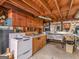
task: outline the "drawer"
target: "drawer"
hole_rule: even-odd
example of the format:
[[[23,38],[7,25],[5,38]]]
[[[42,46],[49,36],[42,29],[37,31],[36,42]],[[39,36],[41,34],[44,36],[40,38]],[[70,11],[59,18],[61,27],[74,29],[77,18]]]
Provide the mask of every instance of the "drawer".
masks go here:
[[[32,56],[32,50],[29,50],[25,52],[20,55],[19,55],[17,59],[27,59]]]
[[[18,42],[18,48],[17,46],[18,51],[17,49],[17,54],[19,54],[23,53],[28,50],[31,49],[32,49],[32,41],[30,40],[26,41],[24,41]]]

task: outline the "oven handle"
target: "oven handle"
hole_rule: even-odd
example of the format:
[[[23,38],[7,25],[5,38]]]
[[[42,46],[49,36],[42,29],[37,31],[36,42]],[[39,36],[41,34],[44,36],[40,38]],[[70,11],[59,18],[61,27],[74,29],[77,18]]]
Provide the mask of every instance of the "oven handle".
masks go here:
[[[31,39],[25,39],[22,41],[27,41]]]
[[[30,51],[32,50],[27,50],[27,51],[17,56],[18,57],[22,56],[23,55],[24,55]]]

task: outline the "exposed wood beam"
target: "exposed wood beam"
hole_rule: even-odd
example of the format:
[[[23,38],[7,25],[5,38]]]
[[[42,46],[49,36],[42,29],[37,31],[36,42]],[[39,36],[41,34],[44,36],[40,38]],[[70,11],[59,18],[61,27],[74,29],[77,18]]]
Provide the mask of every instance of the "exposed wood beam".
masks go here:
[[[67,12],[68,9],[69,11],[69,6],[68,8],[65,4],[65,7],[64,5],[62,9],[61,7],[61,12],[64,12],[62,11]],[[79,8],[79,4],[74,4],[72,10],[75,8]],[[55,9],[51,11],[53,12],[51,13],[57,12],[57,10]]]
[[[3,5],[3,7],[7,8],[9,10],[9,9],[12,9],[13,11],[17,11],[17,12],[21,13],[27,17],[27,15],[29,16],[32,16],[33,17],[34,15],[33,14],[26,11],[16,7],[13,5],[9,3],[6,2]],[[27,14],[27,15],[26,14]]]
[[[72,14],[68,15],[73,17],[73,19],[74,19],[76,15],[79,10],[79,9],[73,9],[72,12]],[[67,16],[67,18],[68,18],[68,17]]]
[[[30,13],[31,13],[36,16],[40,15],[40,14],[30,7],[25,4],[20,0],[11,0],[7,1],[7,2],[17,7]]]
[[[67,14],[66,19],[68,17],[71,11],[73,3],[73,0],[71,0],[71,1],[68,13]]]
[[[72,14],[76,11],[75,10],[79,9],[79,4],[74,4],[72,9],[71,10],[72,13],[69,14],[71,15]],[[69,9],[68,7],[67,9],[65,5],[61,10],[61,12],[66,13],[70,10]],[[53,10],[53,13],[57,14],[57,10]],[[67,17],[67,14],[66,15]],[[65,18],[66,18],[66,17],[65,16]]]
[[[79,5],[74,5],[72,9],[71,8],[71,13],[69,14],[67,18],[71,17],[72,15],[73,17],[74,18],[76,11],[79,9]],[[69,10],[69,9],[68,8],[68,10]]]
[[[34,3],[32,2],[34,1],[26,0],[22,0],[23,2],[31,7],[37,11],[41,14],[43,14],[42,9],[39,9],[41,8]]]
[[[45,1],[46,0],[38,0],[38,3],[39,1],[41,5],[46,9],[49,14],[51,14],[50,8],[49,7]]]
[[[61,18],[61,20],[63,16],[62,15],[58,4],[57,0],[54,0],[56,6],[58,11]]]
[[[0,5],[1,5],[8,0],[0,0]]]
[[[46,2],[45,0],[38,0],[38,1],[45,9],[49,15],[50,16],[55,18],[56,20],[56,16],[53,15],[51,10],[50,9],[50,8]]]

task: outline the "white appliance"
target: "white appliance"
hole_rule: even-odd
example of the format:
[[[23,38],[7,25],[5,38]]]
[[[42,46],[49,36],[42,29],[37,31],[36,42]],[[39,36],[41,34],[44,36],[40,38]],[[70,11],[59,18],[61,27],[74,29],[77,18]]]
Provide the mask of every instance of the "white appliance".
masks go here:
[[[26,37],[24,33],[10,33],[9,36],[9,47],[11,51],[14,55],[14,59],[28,59],[31,55],[32,57],[32,39],[30,37]]]

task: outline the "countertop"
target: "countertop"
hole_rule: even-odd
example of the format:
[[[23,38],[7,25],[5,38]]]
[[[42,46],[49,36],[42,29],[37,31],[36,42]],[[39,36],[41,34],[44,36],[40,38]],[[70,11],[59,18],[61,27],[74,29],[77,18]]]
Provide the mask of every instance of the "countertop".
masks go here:
[[[26,37],[37,38],[35,37],[40,37],[45,35],[47,34],[42,33],[42,34],[30,35],[26,35]]]
[[[39,34],[27,35],[24,33],[10,33],[9,35],[9,39],[15,39],[20,40],[24,39],[25,41],[26,38],[29,39],[35,38],[47,35],[44,33]]]
[[[46,35],[57,35],[68,36],[72,36],[79,37],[79,34],[75,34],[68,32],[58,32],[54,33],[49,33]]]

